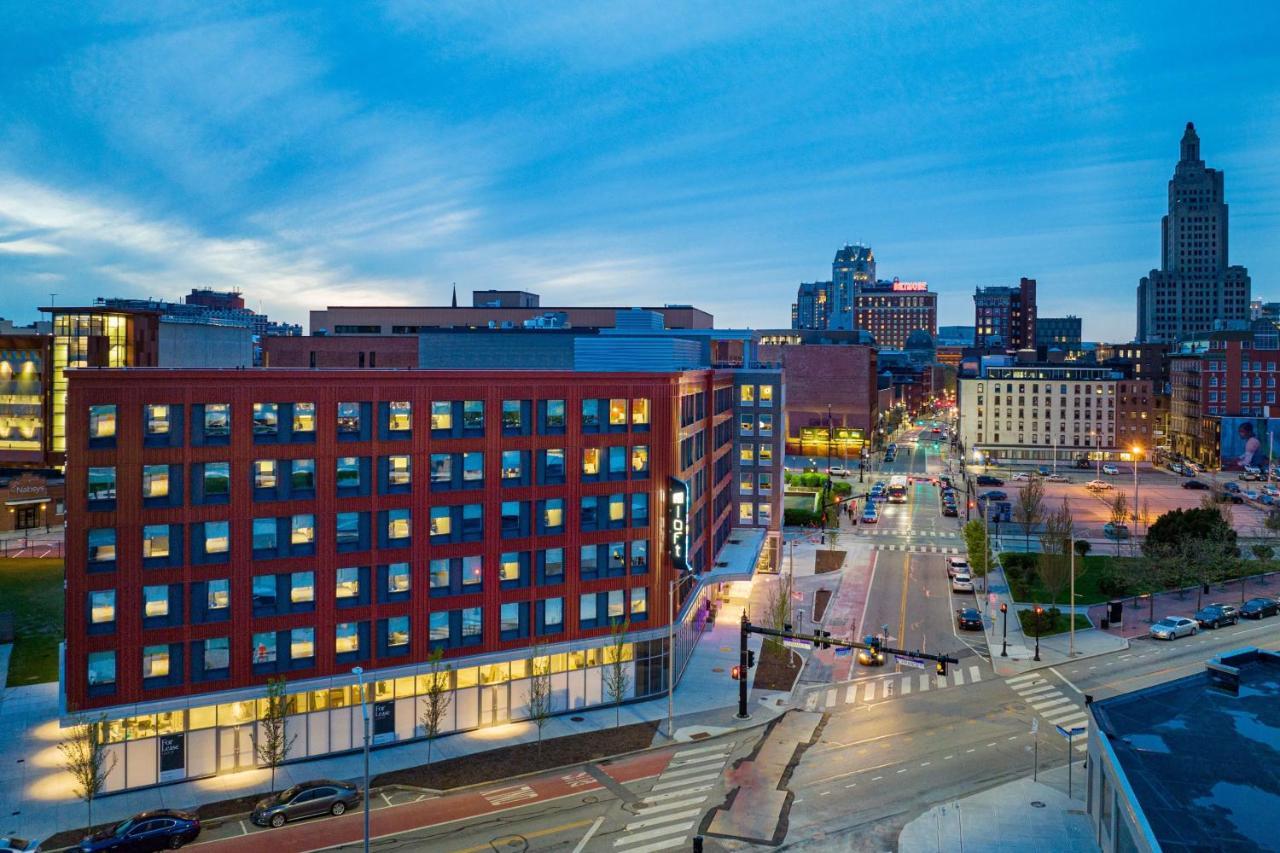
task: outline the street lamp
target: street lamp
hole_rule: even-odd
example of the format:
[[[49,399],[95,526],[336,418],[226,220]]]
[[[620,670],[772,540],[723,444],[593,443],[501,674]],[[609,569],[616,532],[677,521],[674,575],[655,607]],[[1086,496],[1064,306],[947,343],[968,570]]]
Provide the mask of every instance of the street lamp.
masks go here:
[[[363,731],[364,790],[363,794],[364,802],[364,826],[363,847],[364,853],[369,853],[370,841],[369,769],[370,732],[363,677],[363,667],[357,666],[352,669],[352,673],[357,676],[360,694]]]
[[[1035,636],[1036,642],[1035,646],[1034,661],[1040,662],[1040,653],[1041,618],[1044,611],[1041,606],[1036,605],[1034,609],[1036,624],[1036,629]]]
[[[1003,616],[1002,649],[1001,657],[1007,657],[1007,617],[1008,607],[1007,603],[1003,602],[1000,605],[1000,611]]]

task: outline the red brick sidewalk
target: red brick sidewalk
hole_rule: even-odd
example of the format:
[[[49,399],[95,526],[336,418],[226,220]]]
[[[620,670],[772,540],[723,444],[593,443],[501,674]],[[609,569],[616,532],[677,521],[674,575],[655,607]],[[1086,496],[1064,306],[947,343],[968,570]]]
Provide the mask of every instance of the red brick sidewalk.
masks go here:
[[[1202,606],[1217,602],[1239,605],[1250,598],[1265,596],[1275,598],[1280,592],[1280,573],[1264,575],[1261,581],[1255,576],[1243,580],[1211,585],[1209,593],[1200,593],[1196,587],[1158,594],[1154,597],[1154,621],[1171,615],[1192,616],[1197,609],[1197,601]],[[1106,633],[1129,638],[1146,635],[1150,629],[1152,608],[1149,596],[1122,598],[1124,605],[1122,627],[1110,627]],[[1100,627],[1102,619],[1108,618],[1108,607],[1106,603],[1089,606],[1088,614],[1094,625]]]

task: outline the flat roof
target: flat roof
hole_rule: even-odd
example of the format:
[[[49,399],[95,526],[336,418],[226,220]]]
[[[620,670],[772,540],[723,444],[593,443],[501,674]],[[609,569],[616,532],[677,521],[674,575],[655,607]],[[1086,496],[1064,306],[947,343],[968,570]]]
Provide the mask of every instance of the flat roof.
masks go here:
[[[1247,649],[1218,657],[1204,672],[1091,704],[1097,732],[1106,737],[1151,830],[1165,852],[1213,849],[1241,851],[1270,850],[1280,832],[1280,653]],[[1229,669],[1238,675],[1238,691],[1225,690],[1214,676],[1215,670]]]

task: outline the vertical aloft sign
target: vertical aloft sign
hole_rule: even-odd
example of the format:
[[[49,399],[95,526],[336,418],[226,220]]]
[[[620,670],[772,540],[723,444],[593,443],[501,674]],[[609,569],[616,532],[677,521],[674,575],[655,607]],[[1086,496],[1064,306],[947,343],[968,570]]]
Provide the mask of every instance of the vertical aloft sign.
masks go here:
[[[668,556],[673,566],[682,571],[694,570],[689,561],[689,534],[688,519],[690,496],[688,483],[673,476],[669,481],[667,508],[667,526]]]

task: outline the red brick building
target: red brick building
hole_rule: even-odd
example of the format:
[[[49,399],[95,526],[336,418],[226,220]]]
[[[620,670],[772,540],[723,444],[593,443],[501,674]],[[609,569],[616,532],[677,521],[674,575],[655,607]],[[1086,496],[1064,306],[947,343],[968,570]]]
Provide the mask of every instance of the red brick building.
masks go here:
[[[263,339],[263,367],[276,368],[385,368],[417,368],[419,364],[419,341],[417,336],[355,335],[345,336],[326,336],[272,336]]]
[[[828,429],[848,431],[832,436],[841,443],[832,452],[854,454],[860,451],[863,441],[869,441],[878,416],[877,401],[876,351],[872,346],[832,344],[804,344],[786,345],[760,344],[758,348],[759,359],[781,365],[786,382],[785,429],[788,453],[826,453]]]

